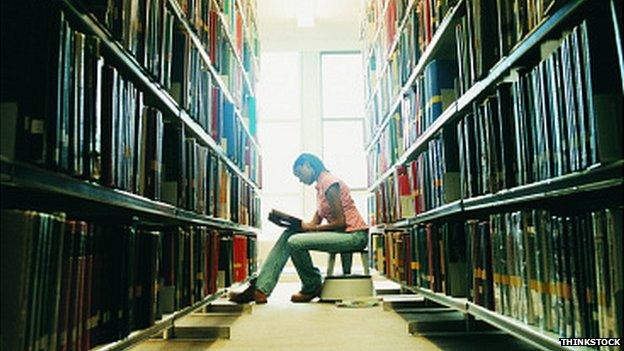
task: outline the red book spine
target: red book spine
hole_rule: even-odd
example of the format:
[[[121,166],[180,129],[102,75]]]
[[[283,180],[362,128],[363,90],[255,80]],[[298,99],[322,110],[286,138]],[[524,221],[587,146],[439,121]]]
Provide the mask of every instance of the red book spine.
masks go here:
[[[392,233],[391,233],[386,232],[384,238],[385,268],[385,272],[384,272],[386,276],[391,277],[392,267]]]
[[[412,161],[409,166],[408,171],[410,175],[410,179],[411,183],[410,186],[412,193],[414,204],[414,210],[415,214],[420,214],[419,198],[418,177],[417,168],[418,170],[417,161]]]
[[[431,27],[431,2],[427,0],[424,1],[424,5],[425,35],[425,47],[429,44],[432,38]]]
[[[241,56],[242,54],[243,40],[243,33],[242,18],[241,16],[237,14],[236,17],[236,31],[237,47],[237,51]]]
[[[247,276],[247,240],[246,236],[242,235],[234,235],[233,239],[234,241],[234,281],[239,282],[243,281]]]
[[[396,0],[389,0],[389,2],[386,17],[386,38],[385,53],[389,55],[389,50],[395,36],[396,24]]]
[[[210,20],[209,31],[209,57],[214,66],[216,62],[217,40],[217,24],[218,14],[212,10],[210,13],[210,17],[209,22]]]
[[[209,291],[211,294],[216,292],[218,269],[219,252],[219,248],[220,240],[218,231],[214,230],[211,234],[211,238],[210,239],[211,243],[210,264],[210,286]]]

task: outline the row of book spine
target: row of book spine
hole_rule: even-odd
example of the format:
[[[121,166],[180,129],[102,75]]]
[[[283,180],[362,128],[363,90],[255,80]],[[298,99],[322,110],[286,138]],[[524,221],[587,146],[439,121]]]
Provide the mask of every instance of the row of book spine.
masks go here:
[[[423,288],[453,297],[467,297],[474,303],[562,337],[605,338],[620,338],[623,331],[622,298],[623,280],[620,256],[622,248],[622,208],[607,208],[584,213],[558,215],[542,209],[529,210],[492,214],[489,219],[419,225],[404,231],[389,231],[371,234],[373,260],[371,266],[392,279],[408,285]]]
[[[365,24],[367,33],[377,25],[377,21],[382,21],[382,34],[373,45],[372,54],[364,66],[368,68],[365,81],[367,97],[371,102],[367,111],[369,121],[367,131],[369,136],[373,135],[383,121],[402,87],[407,81],[421,56],[446,15],[456,6],[456,1],[416,1],[412,8],[405,2],[389,2],[388,9],[384,18],[371,11]],[[464,93],[478,81],[486,76],[494,65],[509,54],[528,34],[552,14],[564,1],[547,0],[515,1],[474,1],[467,0],[464,5],[466,9],[455,28],[455,39],[457,50],[455,57],[459,64],[459,75],[454,85],[458,96]],[[389,15],[403,8],[410,10],[405,13],[406,18]],[[398,41],[394,52],[389,52],[396,36]],[[390,68],[382,72],[386,60]],[[367,40],[371,35],[365,37],[365,42],[370,42],[374,39]],[[374,0],[369,6],[376,8]],[[404,22],[404,28],[397,27]],[[399,28],[402,32],[396,33]]]
[[[466,15],[461,18],[455,29],[458,62],[460,63],[460,76],[458,88],[461,95],[478,81],[486,76],[494,65],[509,54],[529,34],[566,2],[557,0],[532,0],[526,1],[514,0],[510,1],[496,0],[465,0]]]
[[[394,0],[389,0],[384,18],[375,11],[380,5],[375,1],[371,1],[363,30],[365,55],[371,54],[365,57],[366,76],[365,83],[366,96],[370,103],[367,113],[370,121],[367,131],[369,136],[374,134],[388,113],[392,103],[397,97],[400,90],[406,83],[422,54],[426,49],[447,13],[456,5],[456,1],[441,1],[419,0],[410,1]],[[380,27],[380,35],[375,37],[373,32]]]
[[[147,72],[159,72],[151,77],[158,81],[205,131],[226,151],[228,156],[248,178],[257,183],[261,182],[259,151],[246,130],[255,133],[255,97],[245,92],[242,86],[230,87],[229,93],[235,92],[246,96],[234,102],[228,101],[189,37],[189,33],[181,29],[174,30],[174,18],[167,8],[166,1],[155,1],[148,4],[139,3],[135,0],[128,0],[118,4],[110,2],[103,6],[89,2],[84,6],[104,22],[109,29],[115,26],[107,21],[122,15],[124,26],[130,26],[131,30],[120,30],[121,34],[130,32],[129,36],[145,36],[145,40],[134,39],[129,42],[140,42],[146,57],[140,60]],[[66,124],[76,130],[76,139],[96,133],[100,117],[99,105],[107,103],[106,93],[110,83],[101,66],[114,65],[113,60],[103,61],[99,37],[83,34],[65,19],[66,15],[52,4],[44,9],[35,9],[34,16],[43,16],[42,12],[55,14],[50,18],[43,18],[40,25],[33,27],[32,43],[16,44],[21,50],[11,52],[16,61],[10,63],[11,68],[19,69],[31,64],[35,66],[38,74],[31,83],[41,85],[46,101],[34,100],[28,96],[16,98],[24,101],[21,107],[28,109],[24,113],[28,118],[26,127],[34,134],[41,134],[43,130],[60,132]],[[22,94],[29,95],[31,85],[9,82],[20,90],[10,95]],[[71,136],[57,135],[53,142],[75,146],[77,142],[72,140],[64,141]],[[254,125],[243,125],[243,120],[235,117],[238,110],[234,103],[241,107],[246,123]],[[83,123],[92,129],[90,134],[78,130]],[[47,152],[47,157],[57,157],[55,148]],[[35,149],[31,158],[44,157]],[[130,111],[133,106],[122,107],[123,113]],[[136,93],[130,93],[128,98],[134,99]],[[119,41],[124,43],[125,34]],[[220,27],[215,24],[214,31]],[[18,16],[10,21],[19,20]]]
[[[227,0],[223,1],[205,0],[182,0],[178,2],[184,14],[202,42],[207,47],[215,40],[221,41],[228,40],[226,36],[232,38],[232,44],[224,43],[240,57],[243,67],[251,82],[255,82],[255,68],[251,60],[256,60],[259,55],[259,42],[255,28],[243,19],[255,18],[255,6],[252,1],[245,1]],[[217,25],[221,21],[223,26]]]
[[[171,82],[170,72],[172,65],[173,36],[174,28],[179,26],[168,7],[169,0],[136,0],[102,1],[85,0],[81,2],[86,9],[94,14],[101,24],[109,30],[112,35],[146,70],[154,78],[165,88],[170,88]],[[238,106],[249,105],[248,99],[255,99],[247,88],[243,88],[243,69],[250,78],[250,82],[255,83],[254,66],[248,63],[257,58],[259,52],[257,34],[253,43],[256,47],[252,48],[251,40],[247,40],[242,31],[242,22],[239,16],[231,21],[240,24],[231,26],[237,31],[232,34],[235,41],[233,48],[227,43],[226,28],[230,22],[226,20],[220,21],[221,16],[228,16],[227,11],[233,11],[233,1],[227,1],[231,6],[211,0],[185,0],[178,3],[184,15],[210,56],[211,62],[226,85]],[[246,113],[255,114],[255,104],[242,109]],[[235,49],[241,58],[243,67],[240,67],[234,54]]]
[[[452,202],[460,198],[460,177],[457,153],[449,155],[448,141],[443,138],[443,134],[439,134],[429,142],[427,150],[413,160],[407,162],[405,166],[401,165],[395,168],[392,174],[383,181],[371,194],[368,201],[371,224],[392,223],[402,219],[410,219],[419,214]]]
[[[172,82],[170,92],[179,105],[188,111],[190,115],[222,148],[230,159],[240,168],[243,173],[256,183],[261,183],[259,151],[250,136],[245,130],[244,122],[238,118],[236,105],[228,100],[211,74],[207,65],[201,58],[199,50],[193,45],[188,33],[184,30],[178,30],[174,33]],[[255,105],[254,96],[247,96],[246,101]],[[248,110],[249,114],[255,115],[255,112]]]
[[[255,271],[256,238],[252,236],[228,232],[211,231],[205,227],[181,227],[158,231],[140,229],[135,225],[102,224],[69,219],[64,213],[51,214],[32,211],[2,209],[2,282],[12,282],[2,289],[2,348],[8,350],[88,350],[95,346],[125,338],[131,331],[149,327],[164,315],[188,306],[233,283],[242,281]]]
[[[613,117],[622,113],[621,95],[616,84],[609,84],[609,80],[618,79],[615,49],[609,26],[599,23],[599,19],[590,17],[561,35],[542,44],[538,62],[520,69],[512,69],[509,75],[491,89],[482,100],[475,102],[457,122],[443,128],[444,158],[438,162],[447,165],[440,179],[455,179],[457,169],[462,175],[459,183],[444,184],[453,193],[460,184],[461,197],[466,199],[549,179],[622,159],[622,121]],[[424,92],[406,95],[402,110],[394,113],[383,133],[368,155],[369,183],[374,182],[381,174],[395,165],[417,139],[440,115],[454,95],[452,87],[453,77],[437,78],[433,74],[425,74],[424,89],[417,81],[414,90]],[[434,60],[431,64],[439,67],[432,72],[443,70],[447,73],[459,72],[450,68],[452,61]],[[426,104],[422,101],[427,90],[434,91]],[[386,215],[385,219],[399,219],[404,217]],[[593,33],[605,33],[602,37]],[[390,197],[399,196],[398,191]]]
[[[180,207],[245,224],[258,224],[259,198],[252,186],[238,176],[210,149],[196,144],[200,156],[189,158],[171,152],[174,146],[165,135],[164,125],[173,123],[161,111],[145,102],[144,94],[118,70],[103,59],[100,52],[100,40],[94,36],[86,35],[71,28],[62,11],[56,11],[54,16],[44,19],[45,23],[54,27],[58,32],[49,31],[57,41],[44,43],[50,51],[50,55],[38,54],[44,57],[59,55],[52,68],[35,66],[40,75],[18,83],[12,78],[4,79],[2,83],[20,84],[19,88],[3,97],[3,101],[17,101],[3,103],[3,122],[13,119],[12,128],[3,128],[3,136],[16,141],[1,152],[4,156],[36,163],[84,179],[144,196],[154,200],[163,200]],[[218,129],[220,142],[228,157],[236,163],[244,173],[259,175],[259,158],[248,137],[233,113],[222,115]],[[174,192],[188,192],[189,196],[173,196],[168,182],[173,171],[186,177]],[[38,83],[46,95],[38,101],[34,101],[34,95],[20,96],[23,90],[30,90],[30,83]],[[16,54],[6,58],[13,63],[3,67],[3,78],[12,64],[21,65],[29,59]],[[209,183],[206,165],[210,157],[213,170]],[[26,47],[24,53],[30,53],[34,48]],[[186,167],[190,168],[187,173],[181,171]],[[179,199],[188,199],[192,202],[183,202]],[[215,195],[206,197],[209,192]],[[195,199],[202,193],[200,200]]]
[[[178,207],[241,224],[258,227],[260,223],[260,196],[249,184],[229,169],[223,161],[212,151],[208,148],[199,144],[195,138],[186,136],[185,129],[180,123],[172,122],[165,122],[163,136],[163,151],[162,200]]]
[[[493,294],[491,305],[495,307],[496,311],[566,337],[622,337],[622,265],[618,256],[622,249],[622,208],[615,208],[567,216],[554,215],[544,210],[522,211],[492,215],[489,221],[492,261],[491,269],[493,280],[489,281]]]
[[[398,159],[415,143],[417,139],[448,107],[455,100],[454,81],[457,72],[455,62],[450,60],[432,60],[425,68],[422,75],[417,77],[414,84],[407,92],[391,116],[386,127],[381,133],[379,138],[369,152],[367,158],[369,170],[368,175],[369,186],[382,174],[395,164]]]
[[[621,121],[614,117],[622,112],[621,95],[608,82],[611,73],[615,73],[616,67],[602,65],[604,59],[597,57],[612,51],[610,46],[596,36],[600,27],[586,20],[559,39],[542,44],[543,59],[535,67],[517,72],[504,82],[496,86],[495,94],[487,97],[481,103],[475,104],[472,112],[463,117],[457,126],[462,172],[464,197],[471,197],[544,180],[589,168],[594,165],[608,163],[622,158]]]
[[[154,79],[164,87],[168,87],[170,83],[169,77],[171,66],[171,31],[175,22],[173,15],[167,7],[167,0],[118,0],[112,1],[90,0],[84,0],[79,3],[88,11],[92,13],[99,22],[108,30],[115,40],[119,42]]]
[[[394,280],[409,285],[445,293],[450,296],[459,297],[467,296],[470,283],[468,279],[469,264],[466,258],[466,239],[461,224],[447,223],[436,225],[430,223],[412,227],[408,230],[390,230],[380,233],[372,233],[371,238],[373,257],[372,267]]]
[[[256,27],[250,22],[250,18],[255,18],[255,5],[253,1],[243,0],[228,0],[224,1],[206,0],[182,0],[178,2],[184,15],[208,54],[211,62],[220,78],[226,85],[241,115],[247,126],[253,138],[256,134],[256,98],[254,92],[259,72],[257,72],[259,66],[258,62],[260,54],[259,39]],[[197,53],[190,53],[196,56],[194,60],[198,61]],[[247,23],[242,19],[245,12]],[[200,71],[195,67],[195,74]]]

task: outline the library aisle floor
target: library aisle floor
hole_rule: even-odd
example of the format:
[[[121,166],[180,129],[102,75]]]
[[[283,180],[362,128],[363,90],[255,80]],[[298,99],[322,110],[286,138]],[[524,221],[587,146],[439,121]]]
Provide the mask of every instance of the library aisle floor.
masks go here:
[[[231,325],[230,339],[186,341],[180,340],[150,340],[132,349],[134,351],[187,350],[191,351],[208,350],[246,351],[255,350],[358,350],[417,350],[421,351],[438,350],[499,350],[503,348],[507,351],[535,349],[510,335],[498,333],[491,335],[471,335],[426,337],[414,336],[408,333],[406,321],[398,314],[393,311],[385,311],[380,305],[372,308],[339,308],[330,303],[294,304],[290,302],[290,295],[298,290],[299,284],[292,275],[283,276],[267,305],[252,305],[252,313],[242,313]],[[375,279],[375,288],[394,286],[394,283],[379,277]]]

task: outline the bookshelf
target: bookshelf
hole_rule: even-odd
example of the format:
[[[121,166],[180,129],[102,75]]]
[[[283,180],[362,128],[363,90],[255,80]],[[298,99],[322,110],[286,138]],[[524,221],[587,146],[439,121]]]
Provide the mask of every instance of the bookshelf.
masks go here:
[[[18,338],[30,346],[60,348],[62,323],[46,325],[39,320],[70,318],[69,324],[82,330],[70,341],[75,349],[117,350],[126,349],[174,326],[176,321],[221,297],[232,284],[244,283],[255,276],[256,238],[260,232],[261,152],[255,133],[255,84],[258,79],[259,43],[255,23],[255,2],[248,0],[229,1],[242,25],[241,39],[229,26],[218,1],[159,0],[154,2],[127,0],[115,4],[70,0],[56,0],[45,6],[61,21],[60,47],[49,44],[27,49],[37,53],[39,63],[54,49],[71,72],[69,79],[77,83],[65,93],[75,106],[103,104],[108,75],[94,76],[81,65],[92,52],[80,51],[80,40],[99,45],[96,55],[102,71],[113,72],[121,87],[113,93],[121,113],[112,117],[101,113],[90,115],[74,106],[68,121],[80,133],[71,135],[69,143],[79,145],[69,151],[72,162],[84,157],[84,168],[78,171],[51,163],[54,153],[48,137],[53,129],[51,108],[40,101],[45,139],[34,139],[29,120],[23,113],[33,101],[7,92],[18,84],[3,63],[3,134],[15,140],[14,146],[4,143],[0,160],[0,188],[3,212],[50,221],[50,227],[32,229],[20,243],[35,239],[37,247],[24,250],[23,257],[38,254],[37,265],[51,264],[48,275],[39,269],[40,287],[28,285],[40,302],[18,301],[17,306],[32,303],[31,316],[17,324],[20,333],[27,329],[29,334]],[[201,70],[193,79],[203,75],[223,100],[209,100],[210,115],[198,116],[173,96],[171,66],[174,32],[182,32],[188,40],[186,50],[197,52]],[[101,265],[111,255],[120,255],[126,270],[131,259],[143,265],[124,282],[113,284],[115,290],[127,283],[133,292],[127,298],[91,296],[91,285],[102,284]],[[127,184],[117,180],[110,185],[89,162],[94,152],[100,157],[105,140],[95,139],[86,128],[95,128],[96,139],[101,136],[104,120],[114,124],[119,117],[119,162],[105,166],[127,178]],[[208,23],[200,30],[194,25],[201,21],[199,12],[191,19],[188,12],[199,9],[212,11],[218,20],[211,29],[220,32],[215,39],[228,60],[229,70],[211,61],[208,44],[201,39],[208,31]],[[162,168],[171,166],[172,155],[164,152],[172,131],[181,136],[178,153],[183,170],[175,170],[173,182]],[[44,149],[35,158],[19,150],[33,140]],[[34,2],[7,6],[23,16],[27,10],[41,11]],[[127,306],[112,318],[94,312],[111,306]],[[124,21],[114,22],[102,13],[124,12]],[[140,258],[134,255],[134,250],[145,249],[145,245],[159,245]],[[109,253],[107,240],[117,241],[122,253]],[[80,240],[68,246],[77,225],[87,231],[78,233]],[[90,100],[91,84],[100,86],[95,104]],[[68,278],[77,282],[75,293],[66,293]],[[6,130],[5,122],[14,117],[12,137]],[[233,115],[230,124],[224,124],[228,107]],[[188,289],[175,298],[171,289]],[[143,315],[148,297],[151,305],[150,313]],[[23,124],[29,126],[24,135],[16,130]],[[213,125],[206,127],[201,118],[212,120]],[[152,135],[165,140],[161,144],[150,139]],[[104,237],[94,236],[96,230],[111,236]],[[139,276],[146,269],[152,269],[150,276]],[[64,293],[53,294],[55,283]],[[159,39],[144,37],[144,33],[156,34]],[[27,271],[21,271],[23,281],[28,280]],[[49,94],[47,84],[38,91]],[[147,126],[155,121],[155,134]],[[167,182],[177,190],[164,190]],[[67,256],[54,256],[64,248]],[[115,228],[119,228],[119,239],[113,237]],[[63,42],[65,36],[71,39],[71,45]],[[3,277],[8,264],[3,260]],[[85,266],[74,266],[78,261],[85,262]],[[149,259],[153,268],[144,268]],[[59,87],[65,83],[58,77]]]
[[[237,64],[239,69],[243,72],[243,79],[246,86],[252,96],[254,95],[254,89],[251,82],[252,82],[244,66],[240,51],[236,43],[236,34],[234,34],[230,25],[224,15],[224,11],[220,8],[219,20],[221,25],[224,29],[225,36],[226,36],[228,45],[233,53]],[[215,7],[219,8],[219,4],[215,1],[212,1]],[[235,15],[239,15],[239,11],[235,11]],[[245,36],[247,36],[247,32],[245,28]],[[239,8],[237,4],[236,6],[237,10]]]
[[[200,214],[165,203],[156,201],[127,192],[102,186],[96,183],[82,181],[66,175],[46,170],[27,164],[8,160],[0,157],[0,176],[3,191],[7,197],[16,198],[26,190],[35,193],[46,193],[48,197],[52,195],[64,198],[66,208],[69,203],[82,210],[89,205],[105,206],[111,212],[118,210],[118,214],[126,216],[137,216],[147,224],[167,226],[176,225],[204,225],[212,227],[258,234],[260,230],[254,227],[243,225],[219,218]],[[23,206],[28,206],[29,199]]]
[[[458,200],[419,214],[412,218],[402,219],[390,224],[380,224],[376,228],[404,228],[441,219],[445,217],[473,214],[484,210],[530,204],[546,200],[554,200],[574,194],[575,195],[600,191],[613,191],[624,184],[622,177],[623,173],[624,161],[619,161],[608,165],[600,166],[580,172],[550,179],[510,189],[503,190],[496,194],[491,194],[465,199]]]
[[[386,112],[382,112],[383,119],[373,133],[365,149],[366,151],[370,151],[371,147],[379,140],[381,133],[389,123],[392,113],[397,110],[401,102],[402,97],[406,92],[414,83],[416,77],[422,73],[426,65],[442,47],[450,45],[449,31],[457,19],[463,4],[463,0],[460,0],[442,21],[440,25],[440,29],[436,31],[414,68],[410,72],[409,77],[406,82],[395,96],[391,97],[389,107]],[[379,88],[378,84],[373,92],[367,99],[367,111],[370,107],[371,101]],[[380,76],[384,76],[387,72],[387,59],[384,68],[380,72]],[[393,44],[390,51],[396,50],[398,43],[395,39],[396,44]],[[408,12],[414,10],[413,5],[408,7]],[[405,29],[404,23],[399,29]],[[413,0],[412,4],[417,2]]]
[[[463,298],[417,286],[415,275],[449,274],[449,256],[462,248],[431,249],[430,244],[422,251],[441,266],[427,267],[413,260],[421,249],[413,246],[426,231],[427,238],[448,246],[447,237],[428,231],[457,230],[453,225],[466,224],[460,234],[469,237],[469,223],[492,231],[500,216],[534,210],[532,216],[553,216],[551,220],[593,223],[594,227],[577,227],[568,231],[584,246],[595,246],[590,233],[600,233],[604,213],[620,219],[624,178],[624,159],[621,153],[621,136],[611,138],[598,124],[612,123],[621,113],[621,106],[615,101],[613,111],[601,110],[593,102],[596,86],[603,87],[605,79],[622,77],[621,4],[615,1],[605,2],[594,8],[586,0],[554,1],[529,1],[523,18],[504,6],[514,2],[436,1],[370,1],[363,31],[367,94],[368,136],[365,150],[368,155],[369,212],[377,253],[370,265],[404,287],[432,300],[484,320],[543,349],[560,350],[559,337],[569,337],[570,329],[557,333],[552,321],[535,318],[539,323],[514,318],[497,302],[496,308],[472,301],[485,298],[472,290],[478,287],[470,285]],[[605,289],[602,274],[616,274],[607,279],[621,279],[621,267],[605,273],[601,264],[616,259],[613,254],[600,251],[600,260],[577,246],[561,250],[561,257],[591,257],[590,264],[572,274],[584,274],[580,284],[589,289]],[[554,135],[540,134],[546,141],[529,134],[531,169],[512,153],[521,147],[504,132],[506,127],[529,115],[541,122],[532,125],[531,133],[563,133]],[[535,112],[507,106],[499,87],[542,74],[543,80],[528,87],[532,105],[539,103],[543,110]],[[602,40],[580,39],[580,32],[597,25],[597,17],[604,19],[608,34]],[[580,318],[574,332],[598,337],[598,321]],[[595,72],[594,60],[599,60],[612,56],[610,76]],[[576,73],[574,83],[569,83],[557,64],[562,56]],[[527,247],[526,260],[542,260],[554,247],[544,246],[531,252]],[[550,304],[557,289],[544,289],[548,297],[528,298],[521,303]],[[537,287],[551,283],[555,280],[540,269],[522,274],[538,274]],[[614,101],[622,99],[618,84],[617,90],[600,88],[600,94],[612,94]],[[592,313],[595,301],[590,298],[587,303],[574,302],[587,313]],[[560,105],[572,100],[581,107],[559,113]],[[475,266],[489,285],[491,267]],[[554,226],[540,229],[548,240],[560,230]],[[609,155],[610,149],[589,143],[604,138],[615,151]],[[417,60],[404,55],[404,44],[409,49],[415,47]],[[383,27],[396,31],[390,40],[382,38]],[[386,14],[396,8],[406,9],[398,19]],[[489,251],[488,246],[471,243],[479,253]],[[579,85],[573,91],[562,83],[553,90],[558,81]],[[413,33],[407,19],[421,23]],[[556,119],[564,120],[569,129],[564,133]],[[443,68],[447,62],[456,66],[459,73]],[[494,290],[502,287],[501,278],[494,277]],[[622,317],[618,314],[612,322],[621,329]],[[482,264],[476,259],[468,254],[467,264]],[[608,308],[621,308],[621,301],[612,301]],[[532,217],[531,221],[544,225],[550,221]],[[586,122],[592,133],[583,129],[576,135],[572,128],[585,128]],[[472,7],[486,5],[489,15]],[[559,162],[572,159],[568,170]],[[609,245],[622,245],[610,235]],[[494,274],[507,274],[499,267],[494,267]],[[622,122],[610,124],[620,132]],[[612,50],[602,56],[593,50]],[[477,258],[487,265],[493,258]],[[545,272],[556,270],[544,262]],[[583,52],[576,57],[564,50]],[[603,119],[585,121],[585,115]],[[399,73],[390,68],[398,61]],[[402,39],[411,34],[413,43]],[[523,179],[519,169],[530,175]],[[563,98],[564,88],[572,92]],[[559,151],[562,144],[571,148]],[[409,285],[404,279],[414,279]]]

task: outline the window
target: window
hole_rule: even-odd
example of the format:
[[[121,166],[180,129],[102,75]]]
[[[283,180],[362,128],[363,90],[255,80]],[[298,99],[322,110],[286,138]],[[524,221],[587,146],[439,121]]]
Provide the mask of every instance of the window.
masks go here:
[[[337,176],[345,181],[352,191],[352,196],[357,207],[363,218],[367,221],[366,161],[364,149],[364,111],[363,86],[364,80],[360,53],[324,53],[321,57],[321,79],[323,146],[323,159],[328,169]]]
[[[331,170],[334,174],[342,179],[352,188],[362,188],[366,186],[365,160],[365,154],[363,146],[363,121],[359,120],[325,120],[323,123],[323,158],[327,168]]]
[[[268,195],[273,194],[299,194],[300,190],[300,184],[297,178],[292,175],[292,163],[301,151],[301,127],[298,121],[292,122],[262,122],[259,127],[260,139],[262,151],[263,193]]]
[[[271,223],[266,219],[269,211],[274,207],[300,217],[303,213],[302,188],[297,178],[292,175],[291,164],[302,150],[301,117],[301,110],[300,57],[298,52],[276,52],[263,54],[261,58],[261,80],[257,86],[259,115],[258,124],[258,135],[262,150],[262,175],[263,181],[262,200],[263,240],[277,239],[282,230]]]
[[[322,89],[323,119],[344,118],[362,118],[364,115],[363,88],[364,80],[362,66],[362,59],[360,53],[326,53],[321,56],[322,74]]]
[[[266,121],[271,120],[295,120],[300,118],[300,61],[299,54],[295,52],[278,52],[262,54],[261,59],[261,78],[257,85],[258,105],[262,120]]]

